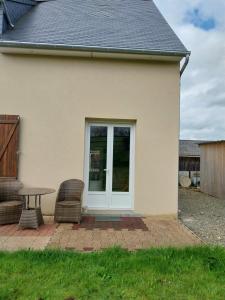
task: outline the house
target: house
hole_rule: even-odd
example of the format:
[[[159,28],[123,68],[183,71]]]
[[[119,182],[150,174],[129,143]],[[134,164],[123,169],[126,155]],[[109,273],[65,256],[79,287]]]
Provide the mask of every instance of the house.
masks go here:
[[[179,101],[180,89],[180,76],[186,67],[190,53],[175,34],[152,1],[128,0],[63,0],[45,1],[23,0],[2,0],[0,8],[0,60],[1,114],[20,116],[20,132],[18,168],[18,177],[26,186],[40,186],[58,189],[59,184],[64,180],[71,178],[79,178],[85,181],[83,205],[90,212],[137,213],[149,215],[176,215],[178,202],[177,180],[178,174]],[[43,203],[44,213],[53,214],[56,195],[46,196]]]
[[[193,185],[199,185],[200,183],[200,152],[199,143],[203,141],[195,140],[180,140],[179,145],[179,175],[184,176],[188,176],[191,180]]]
[[[225,140],[219,141],[205,142],[200,144],[201,160],[201,172],[200,170],[201,178],[201,183],[200,187],[202,192],[220,198],[225,199]]]

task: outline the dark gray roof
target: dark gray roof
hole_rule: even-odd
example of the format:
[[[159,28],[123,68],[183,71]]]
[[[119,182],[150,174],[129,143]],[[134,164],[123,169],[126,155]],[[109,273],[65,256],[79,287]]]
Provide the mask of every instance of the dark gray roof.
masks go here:
[[[84,50],[97,49],[101,51],[155,54],[184,56],[189,53],[160,13],[152,0],[53,0],[39,3],[31,8],[26,14],[22,16],[13,29],[8,29],[0,38],[0,45],[5,46],[9,45],[16,46],[38,46],[42,48],[75,48]],[[3,0],[7,2],[15,3],[15,0]],[[30,0],[20,0],[17,2],[26,1]]]
[[[0,14],[3,18],[2,20],[0,17],[0,34],[6,32],[8,29],[13,28],[15,23],[24,15],[35,5],[38,3],[34,0],[2,0],[0,3]]]
[[[204,141],[196,140],[180,140],[179,143],[179,156],[182,157],[200,157],[200,150],[199,143],[203,142]]]

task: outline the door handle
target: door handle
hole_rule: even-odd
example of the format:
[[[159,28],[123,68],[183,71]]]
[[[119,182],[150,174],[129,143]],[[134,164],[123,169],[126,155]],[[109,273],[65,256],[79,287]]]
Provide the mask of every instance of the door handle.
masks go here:
[[[104,169],[105,172],[109,171],[109,169]]]

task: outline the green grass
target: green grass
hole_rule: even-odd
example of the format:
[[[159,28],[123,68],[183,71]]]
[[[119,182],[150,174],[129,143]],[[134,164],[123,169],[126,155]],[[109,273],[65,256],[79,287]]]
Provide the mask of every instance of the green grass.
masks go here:
[[[203,300],[210,299],[214,300],[225,299],[225,249],[218,247],[192,247],[194,248],[176,249],[172,248],[143,250],[132,253],[118,248],[109,249],[102,252],[90,253],[79,253],[47,250],[39,251],[0,252],[0,300],[30,299],[35,300],[63,300],[68,298],[81,299],[113,300],[126,299],[194,299]]]

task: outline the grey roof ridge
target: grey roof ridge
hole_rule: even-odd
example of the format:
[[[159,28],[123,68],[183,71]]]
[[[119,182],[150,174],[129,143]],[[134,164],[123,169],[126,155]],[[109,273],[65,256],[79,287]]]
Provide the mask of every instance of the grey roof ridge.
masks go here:
[[[19,3],[26,5],[36,5],[39,3],[34,0],[7,0],[9,1]],[[3,1],[5,0],[1,0]]]
[[[102,47],[88,46],[80,45],[52,44],[37,42],[39,43],[18,42],[14,41],[10,41],[4,40],[0,38],[0,46],[8,48],[12,47],[21,48],[39,49],[54,50],[68,50],[92,52],[111,53],[132,54],[149,55],[175,56],[184,57],[191,54],[191,52],[187,50],[187,51],[178,52],[176,51],[170,51],[152,50],[134,49],[124,48]]]
[[[3,6],[1,0],[0,3],[0,39],[2,34],[3,28],[3,23],[4,19]]]
[[[193,143],[197,142],[197,145],[200,140],[198,139],[179,139],[179,141],[182,141],[195,142]],[[202,140],[203,142],[205,141],[203,140]]]
[[[8,11],[7,4],[6,6],[5,0],[2,0],[2,2],[5,14],[8,22],[11,28],[14,28],[14,24],[12,22],[10,15]]]
[[[12,21],[9,13],[8,10],[5,0],[0,0],[2,3],[6,17],[9,24],[11,28],[15,28],[13,27],[15,26]],[[19,3],[26,5],[33,5],[31,6],[37,5],[37,2],[34,0],[10,0],[8,1]]]

